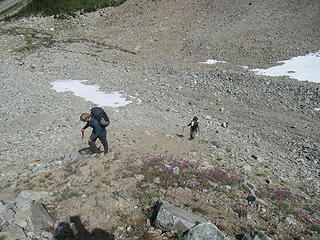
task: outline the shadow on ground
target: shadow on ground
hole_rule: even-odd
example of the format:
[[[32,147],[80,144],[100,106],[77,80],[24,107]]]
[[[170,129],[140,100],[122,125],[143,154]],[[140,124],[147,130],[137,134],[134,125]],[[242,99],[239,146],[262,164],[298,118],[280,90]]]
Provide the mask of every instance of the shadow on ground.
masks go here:
[[[60,240],[114,240],[115,236],[102,229],[97,228],[93,230],[90,232],[87,230],[85,225],[81,220],[79,216],[73,216],[71,217],[70,218],[70,223],[66,222],[61,222],[55,230],[54,235],[55,239]]]

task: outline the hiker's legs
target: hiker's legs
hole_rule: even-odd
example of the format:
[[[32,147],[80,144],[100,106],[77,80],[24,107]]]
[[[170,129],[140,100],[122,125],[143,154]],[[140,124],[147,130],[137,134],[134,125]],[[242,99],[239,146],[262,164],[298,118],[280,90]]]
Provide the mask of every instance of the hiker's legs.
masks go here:
[[[195,138],[196,132],[197,131],[190,131],[190,136],[189,140],[191,140]]]
[[[101,151],[97,148],[96,143],[96,141],[93,141],[90,143],[89,144],[90,149],[93,154],[96,153],[100,153]]]
[[[107,154],[108,152],[108,142],[106,138],[106,136],[100,136],[99,138],[104,148],[104,154]]]

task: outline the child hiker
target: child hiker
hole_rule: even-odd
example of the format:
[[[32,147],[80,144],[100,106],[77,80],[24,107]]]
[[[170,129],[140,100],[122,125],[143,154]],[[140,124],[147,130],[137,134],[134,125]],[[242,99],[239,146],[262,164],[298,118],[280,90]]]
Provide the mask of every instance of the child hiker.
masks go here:
[[[191,140],[195,138],[196,133],[198,133],[199,132],[200,134],[200,129],[198,123],[198,118],[195,116],[191,122],[187,125],[186,126],[182,126],[183,128],[190,127],[190,136],[189,140]]]

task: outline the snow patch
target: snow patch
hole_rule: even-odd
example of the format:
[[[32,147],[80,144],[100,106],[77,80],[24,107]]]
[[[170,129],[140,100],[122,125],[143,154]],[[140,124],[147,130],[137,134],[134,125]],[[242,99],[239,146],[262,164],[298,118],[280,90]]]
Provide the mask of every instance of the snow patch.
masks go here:
[[[51,83],[53,89],[59,92],[72,92],[76,96],[80,97],[86,100],[98,105],[98,106],[119,107],[128,105],[132,101],[127,101],[120,92],[112,92],[108,94],[104,92],[99,90],[101,88],[97,85],[88,85],[84,84],[87,80],[63,80],[59,79]]]
[[[287,76],[294,79],[315,82],[320,83],[320,51],[308,54],[304,56],[299,56],[291,58],[290,60],[278,61],[281,65],[276,66],[266,69],[252,69],[255,73],[259,75],[274,76]]]
[[[210,64],[223,63],[227,63],[224,61],[222,61],[210,59],[205,62],[198,62],[201,64]]]

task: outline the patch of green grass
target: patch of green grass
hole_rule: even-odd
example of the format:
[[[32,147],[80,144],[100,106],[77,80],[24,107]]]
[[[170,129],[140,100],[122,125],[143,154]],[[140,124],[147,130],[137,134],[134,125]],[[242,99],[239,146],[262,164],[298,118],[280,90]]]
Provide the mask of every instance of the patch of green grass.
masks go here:
[[[24,39],[27,43],[28,44],[30,45],[32,42],[32,37],[29,35],[24,35]]]
[[[256,176],[263,177],[267,177],[267,174],[263,172],[260,172],[256,174]]]
[[[0,240],[5,240],[7,238],[4,236],[0,236]]]
[[[184,235],[183,232],[177,232],[176,236],[177,238],[177,240],[186,240],[186,238],[182,235]]]
[[[231,148],[227,148],[225,149],[227,153],[229,153],[233,150]]]
[[[130,216],[130,214],[123,214],[119,217],[123,220],[127,220]]]
[[[199,207],[194,207],[192,208],[192,212],[200,213],[204,215],[207,215],[208,214],[208,210],[204,207],[198,206]]]
[[[109,187],[113,187],[113,183],[112,185],[111,181],[107,180],[102,180],[101,182]]]
[[[314,224],[310,226],[310,230],[314,231],[318,233],[320,233],[320,224]]]
[[[36,49],[41,45],[38,43],[34,43],[32,44],[31,44],[17,48],[16,51],[19,52],[23,52],[30,51],[34,49]]]
[[[156,198],[153,194],[146,192],[141,192],[137,197],[142,206],[152,206],[156,200]]]
[[[215,168],[202,170],[197,167],[195,163],[184,160],[165,158],[153,158],[143,162],[145,163],[141,166],[139,174],[143,174],[145,178],[141,185],[144,187],[148,184],[145,183],[152,183],[156,177],[160,177],[161,181],[160,186],[165,189],[172,187],[178,187],[196,189],[211,188],[212,181],[221,185],[228,185],[232,186],[240,183],[242,181],[239,177],[228,174],[226,169],[220,168]]]
[[[59,198],[55,201],[59,202],[67,200],[74,197],[80,197],[81,195],[80,193],[72,191],[71,192],[65,191],[67,192],[63,192],[60,197],[61,198]]]
[[[62,19],[76,16],[75,15],[75,12],[80,11],[81,15],[82,13],[95,11],[97,9],[105,7],[117,6],[125,2],[127,0],[32,0],[20,13],[16,15],[17,17],[41,14],[44,15],[54,15],[58,19]]]
[[[237,207],[233,209],[238,215],[240,218],[245,217],[247,217],[248,212],[247,209],[246,209],[242,207]]]
[[[232,191],[228,193],[228,197],[232,199],[235,199],[237,197],[237,193],[234,191]]]

